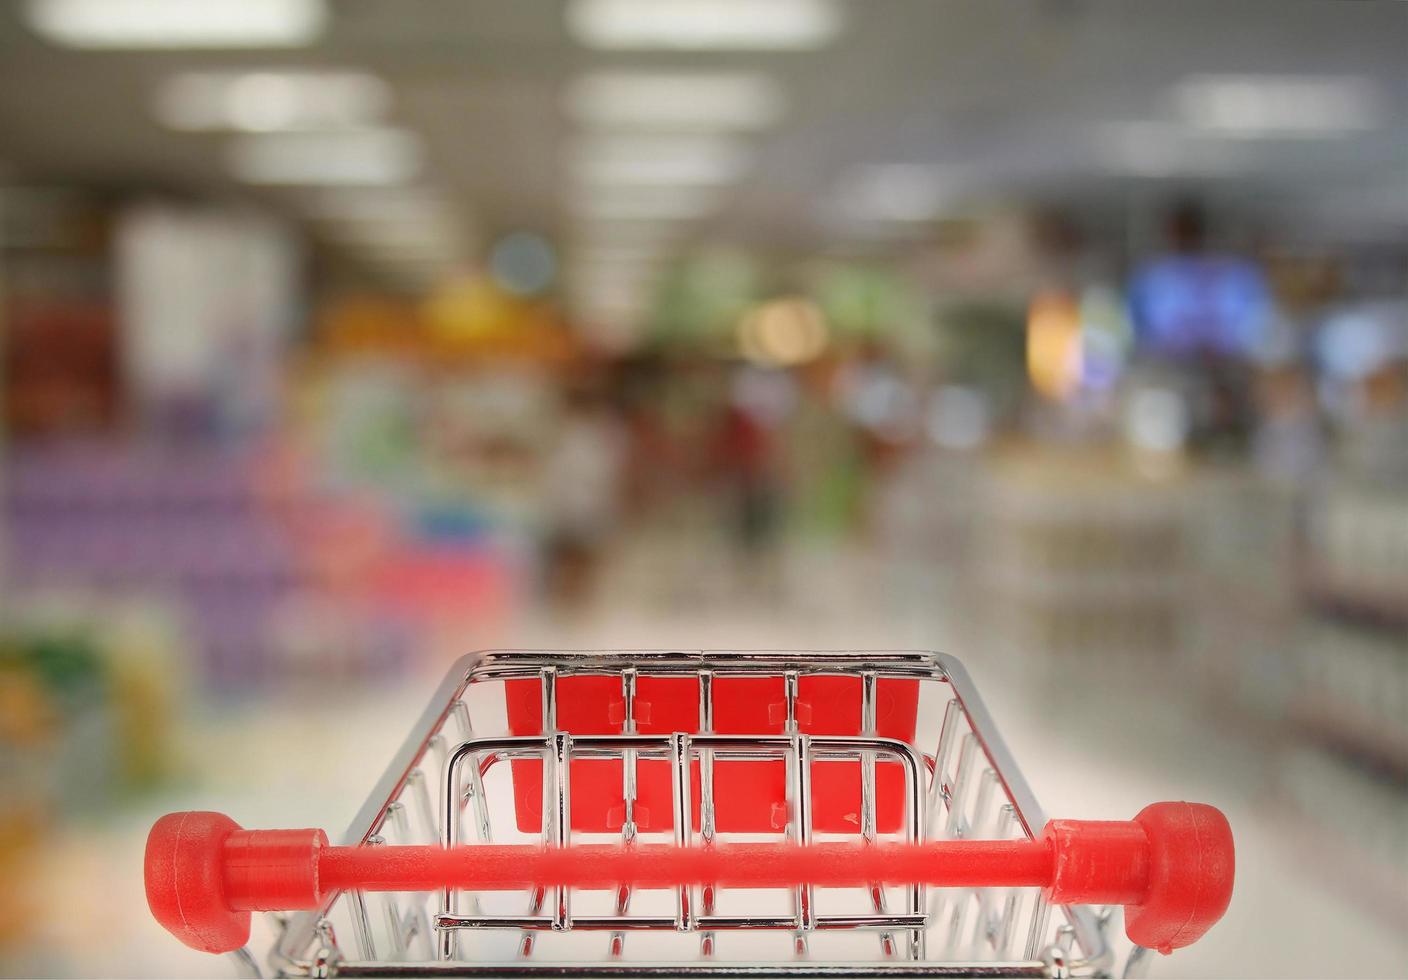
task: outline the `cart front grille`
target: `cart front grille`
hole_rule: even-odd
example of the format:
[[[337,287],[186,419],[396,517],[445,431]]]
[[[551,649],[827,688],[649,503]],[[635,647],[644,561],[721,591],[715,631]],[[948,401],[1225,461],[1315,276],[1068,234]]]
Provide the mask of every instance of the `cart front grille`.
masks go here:
[[[689,848],[744,841],[901,841],[1028,838],[1044,821],[958,662],[928,653],[634,652],[510,652],[472,655],[459,663],[346,836],[351,845],[525,843],[671,843]],[[897,887],[877,884],[862,888],[735,889],[706,886],[596,890],[545,888],[506,892],[345,893],[288,923],[270,961],[288,975],[681,976],[1096,975],[1110,959],[1094,914],[1086,908],[1050,909],[1038,889]],[[612,732],[564,731],[583,677],[597,696],[607,691]],[[686,731],[663,731],[648,702],[664,681],[697,702]],[[814,717],[807,692],[854,690],[854,717]],[[762,699],[747,708],[771,730],[756,734],[716,730],[744,696]],[[897,690],[912,700],[913,738],[884,735]]]

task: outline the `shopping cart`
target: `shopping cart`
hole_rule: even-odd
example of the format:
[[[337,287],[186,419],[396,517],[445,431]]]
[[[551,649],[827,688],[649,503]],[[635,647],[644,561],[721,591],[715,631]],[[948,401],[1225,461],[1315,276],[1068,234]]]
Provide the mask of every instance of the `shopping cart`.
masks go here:
[[[146,892],[155,917],[182,941],[200,950],[233,953],[247,971],[257,970],[248,943],[252,911],[285,912],[268,964],[284,976],[704,977],[1099,976],[1114,973],[1116,956],[1105,935],[1113,908],[1124,905],[1126,933],[1136,944],[1124,970],[1141,969],[1148,946],[1167,951],[1198,939],[1226,910],[1233,883],[1232,840],[1221,813],[1196,803],[1154,804],[1130,822],[1046,821],[960,663],[949,657],[923,652],[506,652],[472,654],[456,664],[337,848],[318,830],[246,831],[218,813],[170,814],[153,827],[146,853]]]

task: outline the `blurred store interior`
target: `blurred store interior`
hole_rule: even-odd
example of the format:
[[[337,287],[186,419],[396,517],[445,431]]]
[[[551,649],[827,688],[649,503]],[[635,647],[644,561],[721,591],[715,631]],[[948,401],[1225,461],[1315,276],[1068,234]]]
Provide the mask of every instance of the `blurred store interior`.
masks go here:
[[[920,0],[29,0],[0,6],[0,870],[0,974],[229,976],[228,963],[181,948],[150,921],[140,891],[140,848],[152,818],[171,809],[224,809],[248,826],[345,826],[454,657],[479,648],[933,648],[965,660],[1050,814],[1123,820],[1155,798],[1207,800],[1226,809],[1239,836],[1240,886],[1226,925],[1155,976],[1391,976],[1408,958],[1408,3],[1032,0],[998,5]]]

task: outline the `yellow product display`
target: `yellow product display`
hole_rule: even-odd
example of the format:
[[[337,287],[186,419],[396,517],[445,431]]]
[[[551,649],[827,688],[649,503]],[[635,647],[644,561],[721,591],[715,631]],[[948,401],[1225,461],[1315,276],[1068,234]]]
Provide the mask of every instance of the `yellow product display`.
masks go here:
[[[37,892],[44,879],[40,865],[43,852],[42,841],[44,822],[39,813],[31,809],[12,809],[8,806],[0,806],[0,880],[6,884],[0,891],[0,951],[17,946],[33,929],[43,910]]]
[[[0,667],[0,745],[19,749],[40,745],[52,738],[58,724],[57,713],[38,676],[24,668],[7,664]]]
[[[176,740],[172,733],[174,709],[179,689],[186,687],[186,679],[172,645],[157,631],[141,624],[125,624],[105,653],[117,740],[117,760],[126,786],[137,789],[157,784],[171,773]]]
[[[550,307],[523,300],[506,293],[486,277],[476,275],[449,282],[426,301],[421,311],[427,335],[432,343],[432,354],[445,357],[473,356],[552,361],[565,359],[575,352],[577,343]]]
[[[425,345],[418,312],[414,306],[397,301],[370,297],[354,297],[340,300],[325,307],[319,313],[316,334],[319,346],[332,353],[383,352],[402,351],[411,354]]]

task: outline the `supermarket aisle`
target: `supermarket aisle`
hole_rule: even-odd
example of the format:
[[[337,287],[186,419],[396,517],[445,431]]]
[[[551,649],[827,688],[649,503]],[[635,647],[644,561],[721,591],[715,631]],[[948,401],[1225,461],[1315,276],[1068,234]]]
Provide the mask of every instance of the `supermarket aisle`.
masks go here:
[[[1051,814],[1124,818],[1159,797],[1209,800],[1231,813],[1242,841],[1242,887],[1228,923],[1164,975],[1385,975],[1408,964],[1408,210],[1408,2],[1226,2],[723,0],[27,0],[0,4],[0,975],[229,975],[226,964],[185,952],[150,921],[138,876],[146,828],[165,810],[222,809],[248,825],[317,825],[339,834],[454,657],[485,648],[929,648],[958,654],[978,680]]]

